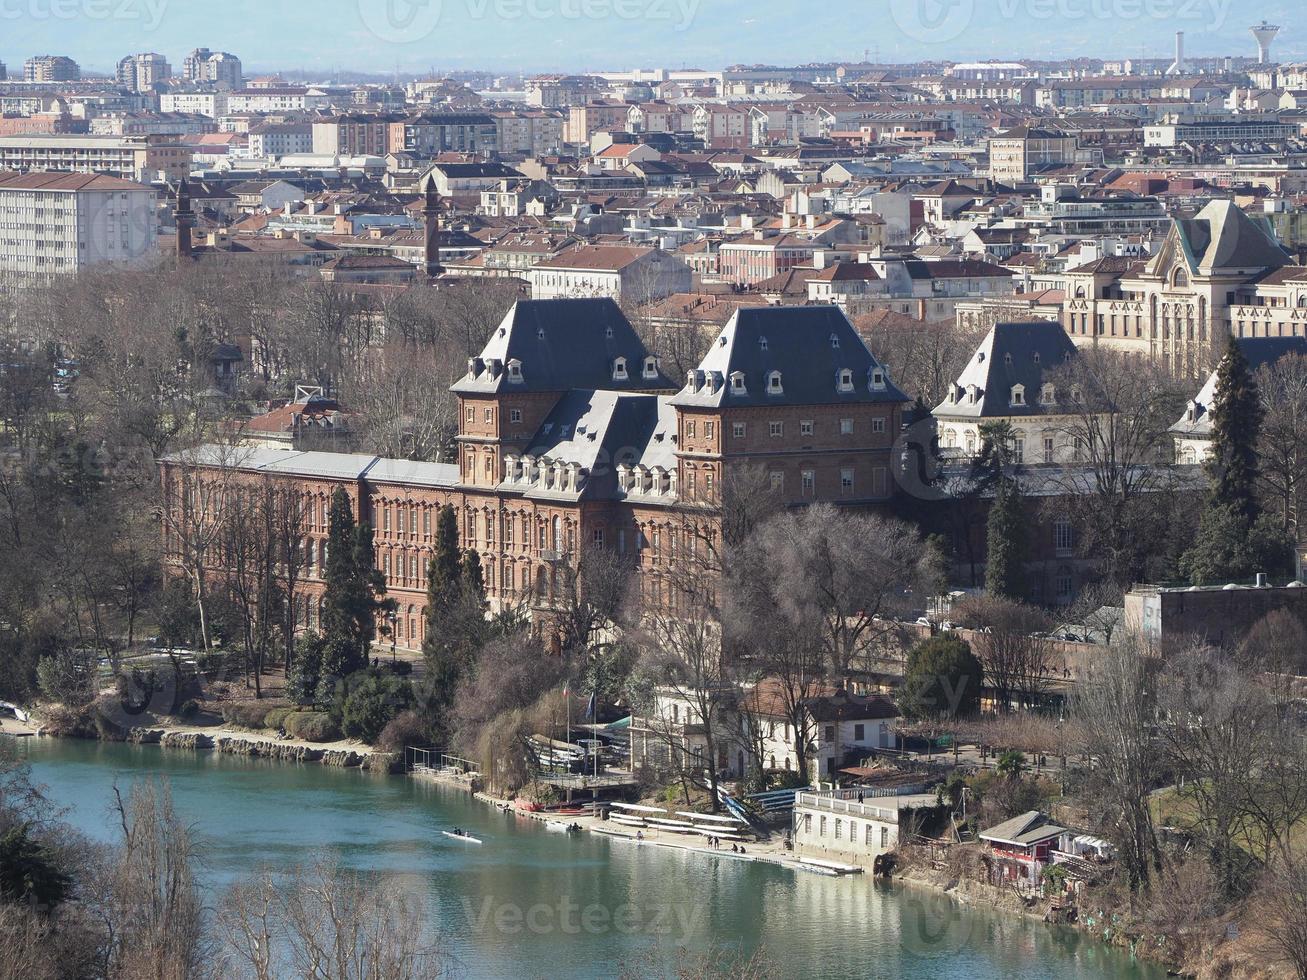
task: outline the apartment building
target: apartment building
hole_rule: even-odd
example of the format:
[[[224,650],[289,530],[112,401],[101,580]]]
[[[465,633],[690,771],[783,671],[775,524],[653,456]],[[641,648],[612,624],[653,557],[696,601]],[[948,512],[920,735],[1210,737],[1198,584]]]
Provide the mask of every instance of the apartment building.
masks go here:
[[[115,76],[119,85],[133,92],[149,92],[157,85],[172,77],[172,70],[165,56],[159,53],[149,52],[126,56],[117,63]]]
[[[447,151],[480,154],[489,154],[499,149],[498,130],[495,118],[485,113],[423,113],[389,122],[388,151],[395,154],[406,153],[422,158],[430,158]]]
[[[173,90],[160,94],[160,108],[162,112],[196,114],[217,119],[228,114],[228,93],[223,91],[184,91]]]
[[[104,174],[129,180],[150,181],[160,178],[174,180],[187,176],[191,170],[192,154],[190,149],[166,137],[59,134],[29,134],[0,137],[0,170],[56,170]]]
[[[54,172],[12,173],[0,172],[0,276],[30,280],[70,274],[102,263],[129,264],[150,260],[156,253],[158,225],[154,189],[111,176]]]
[[[49,83],[80,80],[81,76],[80,66],[70,58],[63,56],[41,55],[27,59],[24,65],[24,82]]]

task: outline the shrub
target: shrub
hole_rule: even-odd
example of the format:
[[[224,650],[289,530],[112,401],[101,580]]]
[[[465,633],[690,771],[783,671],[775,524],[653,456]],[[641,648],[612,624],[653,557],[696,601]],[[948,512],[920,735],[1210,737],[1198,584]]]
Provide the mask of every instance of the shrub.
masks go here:
[[[225,703],[222,708],[222,716],[226,723],[252,729],[258,729],[266,727],[265,723],[266,717],[272,706],[260,701],[238,701]]]
[[[413,695],[410,682],[381,671],[361,671],[347,678],[344,696],[341,700],[341,728],[346,735],[371,743],[375,742],[389,722],[400,713],[413,707]]]
[[[291,737],[312,742],[328,742],[339,738],[339,729],[333,718],[327,712],[295,711],[286,716],[284,726]]]
[[[94,700],[96,693],[98,662],[93,652],[82,650],[61,649],[55,653],[40,659],[37,669],[38,686],[42,695],[50,701],[62,704],[73,709],[84,707]]]
[[[411,675],[413,670],[413,664],[408,661],[395,661],[390,666],[391,671],[396,675],[402,677],[406,677]]]
[[[376,745],[386,751],[401,752],[408,746],[421,746],[429,743],[429,734],[427,726],[419,714],[412,709],[401,712],[389,721],[377,739]]]
[[[287,717],[296,710],[294,707],[286,706],[270,709],[265,716],[264,723],[264,727],[275,730],[284,728]]]

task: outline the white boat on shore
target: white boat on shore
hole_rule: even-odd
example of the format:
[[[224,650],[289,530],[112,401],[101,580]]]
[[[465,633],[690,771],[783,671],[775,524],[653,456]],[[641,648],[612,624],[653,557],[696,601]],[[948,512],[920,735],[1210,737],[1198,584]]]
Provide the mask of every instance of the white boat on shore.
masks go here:
[[[456,833],[449,831],[440,831],[443,835],[451,839],[466,843],[477,844],[482,844],[484,841],[465,833]]]

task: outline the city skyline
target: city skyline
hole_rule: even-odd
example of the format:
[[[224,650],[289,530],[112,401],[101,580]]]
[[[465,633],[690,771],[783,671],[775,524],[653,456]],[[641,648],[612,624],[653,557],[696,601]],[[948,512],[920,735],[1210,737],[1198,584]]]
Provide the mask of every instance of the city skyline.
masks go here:
[[[90,72],[109,74],[122,55],[157,50],[176,64],[198,45],[237,52],[252,72],[297,71],[324,78],[336,73],[406,74],[484,69],[489,71],[614,70],[655,66],[718,69],[734,63],[883,62],[1170,57],[1176,31],[1184,31],[1189,57],[1254,56],[1257,48],[1248,28],[1262,20],[1291,26],[1295,5],[1279,0],[1233,6],[1232,0],[1000,0],[873,0],[873,4],[828,8],[795,24],[777,0],[745,6],[711,0],[323,0],[312,22],[298,22],[290,12],[238,0],[219,9],[210,3],[182,4],[166,0],[13,0],[0,8],[5,37],[0,44],[0,59],[13,70],[34,54],[66,54]],[[1307,56],[1290,26],[1276,40],[1275,57],[1282,62]],[[865,29],[848,31],[839,18],[866,12]],[[1097,21],[1102,30],[1084,29]]]

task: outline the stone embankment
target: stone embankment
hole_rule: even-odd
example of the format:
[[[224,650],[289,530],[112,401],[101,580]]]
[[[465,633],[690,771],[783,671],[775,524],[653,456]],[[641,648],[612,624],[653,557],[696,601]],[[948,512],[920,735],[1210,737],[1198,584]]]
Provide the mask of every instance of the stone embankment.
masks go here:
[[[194,731],[160,728],[134,728],[127,733],[126,741],[137,744],[157,744],[166,748],[194,751],[215,751],[219,753],[285,762],[314,763],[340,768],[355,768],[386,773],[397,772],[402,769],[402,760],[398,753],[381,752],[362,746],[317,745],[254,735],[229,734],[218,731]]]

